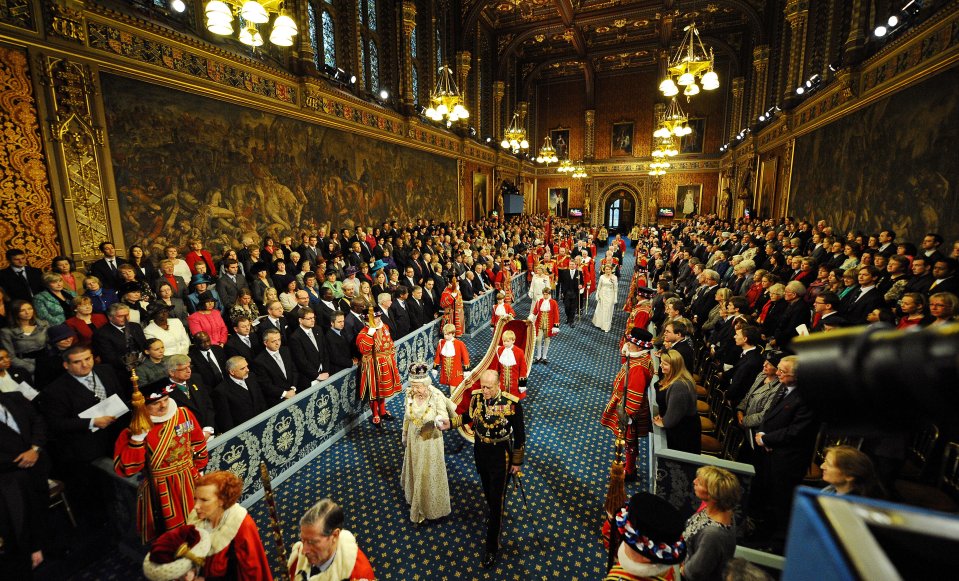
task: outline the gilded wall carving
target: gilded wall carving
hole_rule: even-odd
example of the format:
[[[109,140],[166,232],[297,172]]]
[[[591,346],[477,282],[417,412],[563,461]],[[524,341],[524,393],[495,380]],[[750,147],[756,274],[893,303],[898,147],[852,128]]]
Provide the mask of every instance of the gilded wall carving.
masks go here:
[[[0,150],[0,236],[0,245],[7,247],[21,247],[27,252],[31,264],[40,267],[49,265],[52,258],[60,252],[45,159],[43,153],[36,101],[34,97],[26,51],[0,46],[0,119],[5,147]],[[0,263],[5,263],[5,258],[0,254]]]
[[[457,219],[457,161],[377,140],[112,75],[102,75],[103,100],[126,245],[137,243],[153,248],[169,243],[184,245],[190,236],[201,235],[209,246],[238,245],[243,239],[292,233],[301,227],[329,223],[336,227],[377,224],[390,217],[405,219],[428,215],[440,219]]]
[[[959,68],[953,69],[886,98],[796,140],[788,213],[793,215],[826,220],[840,231],[855,230],[877,232],[884,227],[891,227],[905,240],[919,240],[927,232],[939,232],[948,241],[959,237],[959,164],[955,148],[959,133]]]
[[[0,0],[0,23],[6,24],[15,27],[30,30],[35,30],[36,26],[36,21],[33,10],[33,0]]]

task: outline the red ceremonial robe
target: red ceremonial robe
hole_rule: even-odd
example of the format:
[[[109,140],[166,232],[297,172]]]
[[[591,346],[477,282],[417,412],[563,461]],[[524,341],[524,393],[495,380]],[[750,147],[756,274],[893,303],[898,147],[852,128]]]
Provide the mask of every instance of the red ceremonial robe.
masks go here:
[[[650,429],[649,405],[646,396],[646,392],[652,376],[652,363],[650,355],[646,352],[637,357],[628,358],[621,368],[616,376],[611,397],[602,415],[601,423],[618,435],[619,423],[617,408],[621,400],[625,397],[625,413],[633,419],[633,425],[637,428],[639,437],[647,435]]]
[[[394,344],[387,326],[383,324],[372,337],[368,333],[369,327],[365,326],[357,337],[356,344],[362,356],[360,366],[359,399],[365,401],[384,399],[402,390],[402,383],[398,369]]]
[[[443,321],[443,325],[452,324],[456,327],[455,336],[462,336],[465,332],[465,314],[463,304],[462,295],[457,288],[448,286],[443,292],[440,299],[440,305],[444,310]]]
[[[178,407],[171,401],[175,411],[169,419],[161,423],[155,423],[142,442],[133,440],[129,427],[123,430],[116,441],[114,456],[114,469],[119,476],[130,477],[144,470],[147,448],[151,451],[151,469],[164,522],[164,530],[172,530],[185,524],[187,517],[194,505],[194,482],[208,461],[206,438],[199,423],[191,411],[184,407]],[[147,543],[158,535],[154,522],[153,504],[147,480],[143,479],[139,484],[137,502],[137,520],[142,542]]]
[[[494,304],[491,317],[491,326],[495,328],[498,321],[500,317],[496,314],[498,303]],[[516,314],[513,308],[508,302],[504,301],[504,308],[506,313],[516,319]]]
[[[552,336],[552,329],[559,325],[559,313],[558,304],[555,299],[544,299],[540,298],[535,304],[533,310],[533,314],[535,318],[534,327],[537,334],[545,332],[548,336]],[[549,311],[543,311],[542,309],[544,300],[549,302]]]
[[[225,510],[218,527],[211,532],[212,546],[202,568],[202,577],[208,581],[226,580],[249,581],[272,581],[271,567],[254,520],[242,506],[236,504]],[[203,528],[206,523],[198,519],[194,511],[190,516],[190,523]]]
[[[528,374],[528,369],[523,350],[514,345],[511,349],[517,364],[510,366],[505,366],[500,363],[500,357],[505,349],[501,344],[497,349],[497,354],[489,368],[499,372],[500,388],[505,392],[512,394],[522,401],[526,396],[526,392],[520,392],[518,384],[519,378],[526,378]]]
[[[434,360],[435,364],[439,366],[439,383],[453,387],[457,386],[463,381],[464,377],[463,370],[470,365],[469,354],[465,345],[462,341],[454,338],[452,342],[455,352],[453,356],[443,356],[441,352],[447,340],[441,339],[436,349],[436,354]]]

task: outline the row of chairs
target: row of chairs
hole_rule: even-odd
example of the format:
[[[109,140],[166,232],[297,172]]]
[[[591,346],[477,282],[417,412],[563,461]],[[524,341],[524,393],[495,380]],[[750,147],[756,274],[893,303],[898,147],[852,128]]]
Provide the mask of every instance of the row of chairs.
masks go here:
[[[720,364],[701,355],[699,369],[703,371],[695,377],[697,394],[700,399],[697,403],[697,410],[700,414],[702,454],[708,455],[736,461],[745,442],[745,433],[736,423],[736,415],[731,403],[727,400],[722,381],[722,368]]]

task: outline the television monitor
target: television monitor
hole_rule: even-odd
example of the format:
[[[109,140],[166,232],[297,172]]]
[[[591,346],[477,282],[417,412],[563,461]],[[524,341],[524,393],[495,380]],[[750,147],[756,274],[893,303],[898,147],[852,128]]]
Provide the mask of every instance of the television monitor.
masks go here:
[[[660,207],[658,210],[658,217],[663,218],[674,218],[674,207]]]
[[[569,217],[582,217],[583,215],[583,209],[581,208],[570,208],[569,211]]]

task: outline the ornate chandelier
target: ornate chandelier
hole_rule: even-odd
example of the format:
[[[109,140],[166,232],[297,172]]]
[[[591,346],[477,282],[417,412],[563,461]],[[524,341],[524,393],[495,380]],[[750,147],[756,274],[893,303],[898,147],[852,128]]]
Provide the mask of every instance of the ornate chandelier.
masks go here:
[[[670,163],[666,161],[655,161],[650,164],[649,176],[661,176],[665,174],[667,169],[670,167]]]
[[[668,135],[664,137],[656,136],[656,145],[651,154],[653,161],[650,165],[650,170],[649,175],[658,176],[665,174],[665,172],[671,165],[667,160],[667,158],[676,156],[679,152],[673,135]]]
[[[580,179],[588,177],[585,167],[581,165],[573,164],[568,158],[561,161],[559,167],[557,168],[557,172],[562,173],[568,173],[572,178]]]
[[[426,110],[425,115],[432,120],[438,122],[446,120],[449,124],[469,117],[469,112],[463,104],[463,99],[456,85],[451,69],[444,64],[439,69],[436,87],[430,96],[430,107]]]
[[[679,86],[685,87],[683,93],[688,98],[699,93],[701,84],[703,90],[711,91],[719,88],[719,79],[714,69],[714,56],[712,50],[707,51],[700,38],[699,32],[694,22],[684,29],[686,33],[682,42],[674,57],[670,60],[667,66],[667,78],[660,84],[659,89],[663,92],[664,96],[671,97],[679,93]]]
[[[688,125],[688,119],[681,109],[675,96],[664,111],[660,119],[659,126],[653,134],[655,138],[664,139],[672,136],[681,137],[691,134],[692,130]]]
[[[576,179],[583,179],[589,176],[587,173],[584,166],[580,165],[575,167],[572,173],[572,177]]]
[[[500,144],[503,149],[510,149],[513,154],[517,154],[524,150],[528,150],[529,144],[525,128],[519,125],[519,112],[514,112],[511,123],[506,129],[502,140]]]
[[[285,9],[283,0],[210,0],[205,7],[206,25],[208,30],[214,34],[226,36],[234,34],[234,21],[237,21],[239,30],[238,39],[241,43],[257,48],[265,43],[257,25],[267,24],[271,20],[271,15],[275,15],[269,40],[274,45],[285,47],[292,46],[294,36],[298,33],[296,24]]]
[[[552,143],[551,137],[548,134],[544,139],[544,143],[540,149],[535,162],[548,164],[555,163],[559,161],[556,155],[556,151]]]

